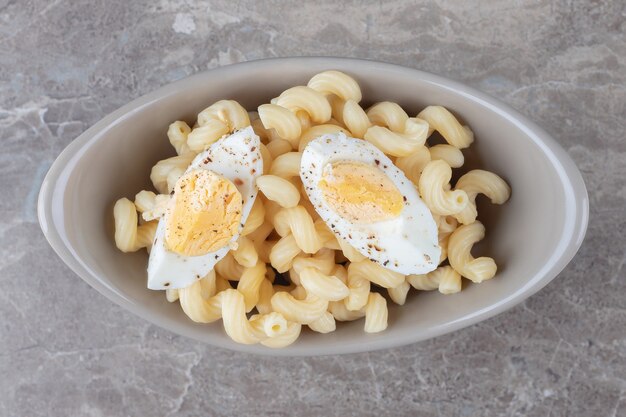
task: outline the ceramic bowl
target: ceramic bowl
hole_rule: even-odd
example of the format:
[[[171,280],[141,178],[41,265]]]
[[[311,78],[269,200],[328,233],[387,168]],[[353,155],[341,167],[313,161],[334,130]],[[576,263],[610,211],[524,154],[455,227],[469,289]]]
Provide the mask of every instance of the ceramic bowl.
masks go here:
[[[175,82],[137,99],[109,115],[74,140],[58,157],[44,180],[39,197],[39,218],[42,230],[55,251],[74,272],[110,300],[163,328],[219,347],[248,352],[279,355],[315,355],[348,353],[394,347],[438,336],[487,319],[523,301],[555,278],[576,253],[584,237],[588,216],[588,198],[580,172],[564,150],[542,129],[506,105],[485,94],[453,81],[414,69],[372,61],[338,58],[283,58],[248,62],[219,68]],[[337,331],[325,335],[304,331],[296,343],[284,349],[274,350],[258,345],[236,345],[223,331],[221,322],[203,325],[189,321],[177,303],[169,304],[162,293],[146,289],[146,252],[125,254],[117,250],[113,242],[112,206],[117,199],[124,196],[131,198],[141,189],[150,188],[149,177],[151,166],[159,160],[175,154],[166,137],[167,126],[179,118],[193,123],[198,112],[218,99],[236,99],[248,109],[254,109],[293,85],[305,84],[314,73],[330,69],[341,70],[355,77],[362,87],[365,105],[384,100],[399,102],[411,116],[430,103],[446,106],[474,130],[476,141],[466,153],[467,167],[480,167],[496,172],[509,182],[513,195],[506,205],[493,207],[488,204],[479,205],[479,218],[487,226],[487,237],[476,251],[496,258],[499,268],[496,278],[481,284],[466,284],[460,293],[452,295],[411,291],[405,306],[390,305],[388,330],[378,334],[364,334],[362,320],[338,325]]]

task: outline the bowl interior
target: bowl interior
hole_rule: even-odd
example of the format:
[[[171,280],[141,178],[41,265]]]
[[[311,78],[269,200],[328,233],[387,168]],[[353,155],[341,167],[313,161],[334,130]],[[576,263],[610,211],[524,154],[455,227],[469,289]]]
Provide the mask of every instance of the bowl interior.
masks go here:
[[[56,225],[72,256],[78,260],[89,282],[111,298],[152,321],[179,333],[228,348],[259,352],[267,351],[262,346],[238,346],[225,335],[220,322],[209,325],[199,325],[188,320],[177,303],[169,304],[162,293],[146,289],[146,253],[122,254],[113,245],[112,207],[116,199],[124,196],[132,199],[140,189],[151,189],[149,177],[151,167],[160,159],[175,154],[166,137],[167,126],[174,120],[185,120],[192,124],[198,112],[218,99],[235,99],[251,111],[292,85],[304,84],[314,73],[327,69],[339,69],[353,75],[361,85],[365,104],[386,100],[399,102],[411,116],[429,104],[444,105],[460,117],[473,129],[477,141],[465,152],[468,167],[479,167],[497,172],[512,186],[512,198],[505,206],[492,206],[480,200],[479,219],[487,226],[487,237],[474,254],[494,257],[499,267],[497,278],[478,285],[466,284],[460,294],[444,296],[436,292],[426,293],[411,292],[404,307],[390,303],[389,328],[383,333],[372,335],[363,333],[363,321],[339,324],[335,333],[323,335],[305,331],[296,344],[278,353],[301,354],[341,353],[391,346],[427,338],[468,324],[502,309],[522,292],[534,292],[539,282],[554,265],[555,249],[561,245],[571,216],[565,214],[571,196],[545,144],[529,139],[529,131],[520,127],[519,120],[463,87],[414,70],[389,65],[349,60],[297,60],[265,61],[222,68],[192,77],[166,87],[127,106],[84,134],[86,142],[67,163],[58,183],[51,208]]]

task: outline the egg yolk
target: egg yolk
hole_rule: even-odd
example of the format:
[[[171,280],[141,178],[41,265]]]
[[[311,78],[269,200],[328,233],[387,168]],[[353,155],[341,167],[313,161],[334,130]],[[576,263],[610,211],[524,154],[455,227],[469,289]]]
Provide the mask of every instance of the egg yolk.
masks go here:
[[[172,204],[168,209],[165,237],[165,244],[168,250],[186,256],[198,256],[213,252],[225,246],[238,232],[242,216],[242,197],[233,183],[221,176],[211,171],[199,169],[186,173],[176,182]]]
[[[403,196],[391,180],[380,170],[374,166],[359,162],[349,161],[338,161],[326,166],[318,186],[326,202],[337,214],[353,223],[365,224],[387,220],[397,217],[403,209]]]

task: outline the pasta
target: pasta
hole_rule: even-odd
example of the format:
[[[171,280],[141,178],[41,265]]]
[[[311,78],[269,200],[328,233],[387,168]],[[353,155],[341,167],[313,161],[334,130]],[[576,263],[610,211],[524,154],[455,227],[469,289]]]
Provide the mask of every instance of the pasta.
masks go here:
[[[285,179],[275,175],[265,175],[258,178],[256,182],[258,188],[269,200],[274,201],[282,207],[287,208],[295,207],[300,200],[300,192],[292,183]]]
[[[415,152],[423,146],[427,138],[428,124],[422,120],[417,118],[408,118],[400,131],[393,131],[387,128],[380,126],[372,126],[364,133],[364,139],[370,142],[389,155],[401,157],[410,155]]]
[[[302,286],[306,289],[308,293],[312,294],[320,298],[332,301],[339,301],[347,297],[350,292],[348,288],[339,278],[325,274],[317,268],[307,267],[300,272],[300,281]]]
[[[295,342],[299,336],[301,331],[301,325],[297,323],[288,323],[286,331],[281,335],[266,339],[260,342],[263,346],[274,348],[281,348],[289,345]]]
[[[182,309],[191,320],[201,323],[209,323],[220,319],[222,314],[221,307],[221,296],[215,296],[215,274],[214,271],[211,275],[195,282],[191,286],[184,288],[178,290],[179,301]]]
[[[145,247],[149,247],[152,243],[156,229],[157,223],[151,222],[138,226],[138,219],[136,207],[130,200],[123,198],[117,201],[114,207],[115,229],[115,242],[117,247],[124,252],[134,252]]]
[[[417,117],[426,121],[429,126],[428,136],[434,131],[438,131],[449,144],[460,149],[466,148],[471,145],[474,139],[472,131],[466,126],[462,126],[454,116],[445,108],[441,106],[429,106],[419,113]]]
[[[300,255],[293,260],[293,265],[292,265],[294,273],[298,275],[306,268],[314,268],[327,275],[331,275],[333,271],[337,266],[334,261],[334,251],[326,249],[321,249],[313,256],[304,256]]]
[[[220,100],[199,113],[197,120],[199,126],[204,126],[213,120],[217,120],[225,124],[228,128],[228,132],[232,132],[243,128],[250,125],[250,121],[248,113],[239,103],[233,100]]]
[[[326,134],[342,132],[342,133],[349,134],[349,132],[345,129],[340,126],[333,124],[323,124],[319,125],[313,126],[303,132],[300,138],[298,147],[298,151],[302,152],[308,143],[312,140],[322,135]]]
[[[275,104],[265,104],[258,107],[260,119],[266,129],[274,129],[280,137],[290,142],[293,149],[297,149],[298,142],[301,132],[301,127],[300,122],[296,114],[292,112],[288,109]]]
[[[173,187],[169,177],[170,173],[175,172],[180,176],[195,157],[190,152],[189,154],[181,155],[169,158],[158,162],[152,169],[150,176],[151,181],[160,194],[169,194]]]
[[[310,329],[319,333],[328,333],[332,332],[336,330],[336,324],[334,316],[327,310],[322,316],[308,325]]]
[[[263,162],[263,174],[268,174],[270,169],[273,162],[273,158],[267,147],[262,143],[260,145],[260,151]]]
[[[265,315],[255,315],[249,319],[246,317],[244,296],[237,289],[228,289],[221,293],[222,313],[222,318],[225,331],[234,341],[244,344],[254,344],[268,338],[279,336],[287,330],[287,322],[283,316],[276,312],[272,312]]]
[[[483,224],[477,221],[469,225],[464,225],[455,230],[450,236],[448,246],[448,258],[452,267],[463,276],[477,283],[493,278],[495,275],[497,267],[493,259],[488,257],[473,258],[470,252],[474,244],[484,238],[485,230]]]
[[[254,131],[260,138],[263,143],[267,143],[269,138],[269,134],[263,125],[263,124],[259,117],[258,112],[249,112],[250,123]]]
[[[276,105],[287,108],[293,112],[303,111],[307,113],[311,121],[317,124],[326,123],[331,117],[331,105],[323,94],[311,88],[303,86],[296,86],[286,90],[277,98]]]
[[[309,296],[303,300],[299,300],[289,293],[284,291],[274,293],[271,299],[271,304],[274,310],[282,314],[287,320],[302,324],[309,324],[317,320],[323,316],[328,307],[328,301],[315,296]]]
[[[431,160],[431,154],[429,148],[422,146],[410,155],[402,157],[398,157],[395,162],[397,167],[402,170],[409,180],[411,180],[415,185],[419,184],[419,179],[425,167]]]
[[[162,217],[165,212],[168,203],[170,199],[170,196],[161,194],[157,195],[150,191],[143,190],[136,194],[134,203],[137,210],[140,213],[143,220],[148,221],[154,220]]]
[[[447,190],[446,187],[448,185],[452,175],[450,166],[445,162],[441,160],[436,160],[430,162],[425,166],[418,183],[420,194],[432,212],[439,215],[449,215],[458,213],[462,211],[468,203],[468,196],[463,190]]]
[[[304,326],[317,333],[328,333],[337,330],[337,322],[364,319],[363,328],[369,334],[387,329],[389,313],[387,299],[398,305],[407,303],[411,288],[448,295],[463,291],[463,277],[476,284],[495,277],[497,267],[493,258],[472,256],[472,247],[485,236],[485,228],[477,219],[476,197],[482,193],[494,204],[504,204],[512,193],[507,183],[496,174],[482,170],[471,170],[461,175],[452,188],[452,170],[462,168],[465,162],[463,152],[474,140],[473,132],[443,106],[428,106],[412,118],[398,103],[382,101],[364,110],[361,90],[356,80],[342,72],[331,70],[314,75],[307,84],[289,88],[270,101],[249,112],[235,100],[220,100],[200,112],[193,127],[185,121],[175,121],[169,125],[166,135],[177,155],[155,163],[149,176],[156,191],[143,190],[134,195],[134,201],[122,197],[113,207],[115,244],[122,252],[132,252],[145,248],[150,251],[155,238],[159,221],[169,215],[168,207],[176,200],[170,194],[195,157],[223,137],[250,126],[261,139],[258,151],[263,161],[263,175],[253,177],[258,192],[246,219],[242,215],[237,235],[229,241],[228,251],[204,277],[196,276],[192,284],[182,288],[167,288],[164,295],[169,303],[178,302],[183,312],[196,323],[210,323],[221,319],[226,334],[240,344],[258,343],[271,348],[284,347],[296,342]],[[404,275],[379,265],[371,253],[366,256],[333,231],[321,218],[308,196],[300,176],[302,155],[309,142],[323,135],[339,133],[368,141],[387,155],[415,187],[435,220],[441,254],[437,268],[423,275]],[[435,130],[445,140],[444,144],[431,143]]]
[[[299,176],[300,166],[300,160],[303,155],[299,152],[288,152],[277,157],[273,160],[270,171],[270,174],[285,178],[295,177]]]
[[[344,73],[337,71],[324,71],[312,77],[307,85],[309,87],[324,94],[333,94],[344,100],[352,100],[356,102],[360,102],[362,97],[360,87],[354,79]]]
[[[304,253],[314,253],[321,249],[323,244],[317,233],[313,220],[305,208],[301,206],[297,206],[292,208],[285,208],[280,210],[274,217],[273,223],[277,233],[283,237],[290,233],[294,236],[297,245]]]
[[[387,303],[384,297],[378,293],[370,293],[369,295],[367,304],[365,310],[365,320],[364,331],[368,333],[376,333],[387,329],[388,315]]]
[[[416,289],[425,291],[429,291],[437,289],[443,294],[452,294],[461,291],[462,285],[461,275],[454,269],[450,266],[444,266],[436,269],[436,270],[424,275],[409,275],[407,278],[407,282]]]
[[[332,314],[334,319],[341,322],[348,321],[353,321],[361,318],[365,316],[365,309],[353,310],[349,310],[346,306],[344,302],[330,302],[329,305],[328,311]]]
[[[301,251],[297,244],[293,235],[289,234],[281,239],[272,246],[269,255],[269,260],[273,268],[277,270],[277,272],[282,273],[288,271],[291,267],[294,259]]]
[[[399,305],[403,305],[406,301],[407,296],[411,286],[409,282],[405,279],[402,283],[397,286],[392,288],[388,288],[388,292],[389,296],[393,302]]]
[[[363,138],[370,126],[371,128],[371,123],[366,113],[356,101],[352,100],[348,100],[343,104],[341,117],[344,124],[350,131],[353,136],[359,138]]]
[[[281,155],[289,152],[292,150],[291,143],[283,139],[275,139],[270,142],[266,147],[272,159],[274,159]]]
[[[244,267],[235,260],[233,252],[229,252],[223,259],[216,263],[215,267],[215,271],[222,277],[230,281],[239,281],[240,278],[244,271]]]
[[[257,198],[254,203],[247,220],[242,228],[241,235],[245,236],[249,235],[258,230],[260,226],[264,223],[265,213],[265,209],[262,200],[259,198]]]
[[[265,281],[266,265],[262,262],[258,262],[254,266],[245,269],[241,276],[237,289],[244,297],[246,312],[250,312],[258,303],[260,298],[260,288],[263,281]]]
[[[367,110],[367,116],[372,123],[379,126],[387,127],[391,130],[397,132],[403,131],[409,117],[405,111],[396,103],[386,101],[378,103]]]
[[[253,242],[246,237],[242,235],[237,242],[237,249],[233,250],[232,252],[234,260],[240,265],[247,268],[250,268],[256,265],[258,260],[258,254],[254,246]]]
[[[177,121],[171,124],[170,123],[167,133],[168,138],[171,144],[175,149],[177,154],[180,155],[187,154],[190,150],[187,142],[188,140],[188,136],[191,131],[191,129],[188,124],[183,121]]]
[[[229,128],[227,124],[218,119],[208,119],[206,123],[193,129],[187,136],[187,145],[190,150],[197,152],[199,152],[207,148],[223,136],[229,133]]]
[[[368,275],[363,274],[361,268],[359,268],[357,262],[353,262],[348,266],[347,275],[347,285],[349,289],[349,294],[344,301],[347,309],[352,311],[359,310],[364,307],[367,303],[370,290],[370,281],[367,276]]]
[[[457,148],[451,145],[444,144],[440,144],[428,148],[430,155],[431,160],[442,160],[448,164],[452,168],[460,168],[464,163],[464,157],[462,152]]]
[[[469,224],[475,221],[477,215],[477,211],[475,201],[478,194],[482,194],[488,197],[492,204],[503,204],[510,198],[510,188],[506,182],[497,175],[488,171],[480,170],[472,170],[465,174],[458,180],[455,188],[465,191],[468,196],[468,205],[460,212],[455,215],[456,219],[463,224]]]

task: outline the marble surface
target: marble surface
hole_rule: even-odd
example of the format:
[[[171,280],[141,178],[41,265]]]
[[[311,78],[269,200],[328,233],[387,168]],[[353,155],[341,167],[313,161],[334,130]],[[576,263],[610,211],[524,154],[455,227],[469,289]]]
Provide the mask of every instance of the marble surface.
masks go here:
[[[337,416],[626,416],[626,186],[626,2],[609,0],[583,1],[352,1],[285,2],[275,1],[88,1],[0,0],[0,336],[0,416],[212,415]],[[171,334],[132,316],[91,289],[64,266],[45,242],[36,220],[36,195],[47,168],[64,147],[89,126],[117,107],[166,83],[220,65],[266,57],[295,55],[332,55],[371,58],[410,66],[454,78],[500,98],[539,123],[562,144],[582,170],[590,193],[591,215],[587,238],[576,258],[552,284],[519,306],[482,324],[430,341],[392,350],[336,357],[280,359],[244,355],[209,347]]]

